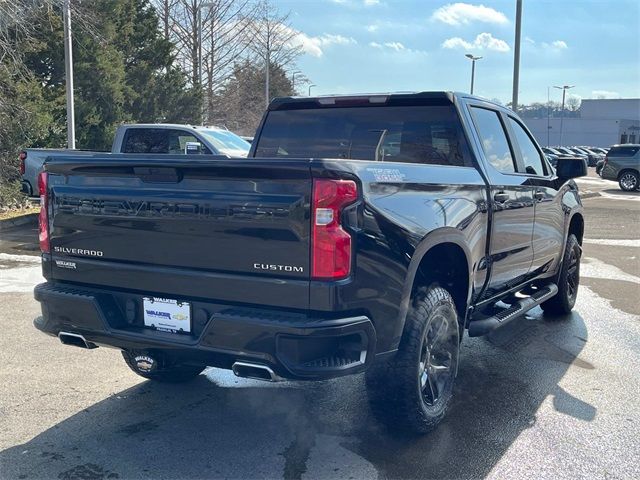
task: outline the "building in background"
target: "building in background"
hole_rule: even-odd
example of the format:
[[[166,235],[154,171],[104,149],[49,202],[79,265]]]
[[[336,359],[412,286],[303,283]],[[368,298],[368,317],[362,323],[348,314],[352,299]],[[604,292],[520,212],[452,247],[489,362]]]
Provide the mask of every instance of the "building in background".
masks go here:
[[[578,117],[567,117],[563,119],[562,138],[562,144],[566,146],[579,145],[606,147],[619,143],[640,143],[640,98],[632,99],[584,99],[581,104]],[[523,119],[540,144],[548,146],[560,145],[560,130],[561,118],[527,118]]]

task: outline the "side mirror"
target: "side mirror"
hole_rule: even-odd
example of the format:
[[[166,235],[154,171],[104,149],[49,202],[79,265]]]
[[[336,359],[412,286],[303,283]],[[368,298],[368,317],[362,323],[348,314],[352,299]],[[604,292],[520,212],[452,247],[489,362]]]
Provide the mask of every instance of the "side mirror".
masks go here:
[[[202,144],[199,142],[186,142],[185,144],[185,148],[184,153],[187,155],[197,154],[201,154],[202,152]]]
[[[580,158],[558,158],[555,169],[557,177],[564,181],[574,178],[585,176],[587,175],[587,168],[586,161]]]

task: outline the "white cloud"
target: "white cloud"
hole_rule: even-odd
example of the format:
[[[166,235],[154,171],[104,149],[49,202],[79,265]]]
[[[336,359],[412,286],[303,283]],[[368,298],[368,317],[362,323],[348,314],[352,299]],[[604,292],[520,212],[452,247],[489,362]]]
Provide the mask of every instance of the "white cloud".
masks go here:
[[[442,43],[442,47],[448,49],[472,49],[474,45],[470,43],[459,37],[453,37],[446,40]]]
[[[371,33],[374,33],[379,30],[379,26],[377,25],[371,24],[373,25],[368,25],[366,28],[367,31]]]
[[[459,37],[453,37],[446,40],[442,43],[442,47],[448,49],[464,49],[468,50],[475,49],[484,49],[502,52],[506,52],[510,51],[509,45],[503,40],[493,37],[491,33],[485,33],[478,34],[473,42],[467,41]]]
[[[364,5],[367,6],[373,6],[378,5],[381,3],[380,0],[364,0]]]
[[[377,42],[371,42],[370,41],[369,46],[374,48],[381,49],[385,48],[397,51],[398,52],[400,51],[407,50],[405,46],[402,43],[398,42],[386,42],[382,44],[381,44]]]
[[[618,92],[614,91],[602,90],[592,90],[591,94],[593,98],[599,98],[612,99],[621,98],[621,96]]]
[[[525,43],[526,43],[534,47],[538,46],[546,50],[554,50],[558,51],[560,50],[564,50],[568,48],[568,46],[566,42],[562,40],[555,40],[550,43],[546,42],[542,42],[538,44],[535,40],[529,37],[525,37]]]
[[[401,42],[393,41],[381,43],[373,41],[368,44],[372,48],[378,49],[385,52],[392,52],[399,53],[405,55],[415,55],[422,56],[427,55],[427,52],[423,50],[415,50],[407,47],[403,44]]]
[[[567,43],[561,40],[556,40],[551,43],[551,46],[558,49],[566,49],[568,48]]]
[[[458,25],[469,24],[475,21],[480,22],[498,24],[507,24],[508,20],[504,13],[483,5],[476,5],[465,3],[448,4],[435,10],[431,17],[432,20],[442,22],[451,25]]]
[[[323,47],[334,45],[350,45],[358,43],[353,37],[347,37],[337,34],[325,34],[321,36],[313,37],[309,36],[302,32],[298,32],[294,38],[294,44],[298,45],[302,48],[303,52],[312,56],[319,57],[324,55]]]
[[[406,49],[404,45],[402,43],[398,42],[387,42],[383,44],[386,47],[394,50],[397,51],[405,50]]]

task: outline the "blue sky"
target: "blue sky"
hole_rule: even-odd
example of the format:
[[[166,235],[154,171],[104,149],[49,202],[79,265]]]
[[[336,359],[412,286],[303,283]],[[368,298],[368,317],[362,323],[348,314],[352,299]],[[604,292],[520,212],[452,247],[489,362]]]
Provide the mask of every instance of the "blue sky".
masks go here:
[[[470,53],[484,56],[476,65],[475,93],[488,98],[496,98],[505,103],[511,99],[515,10],[516,0],[503,0],[462,3],[427,0],[274,0],[283,12],[291,10],[290,25],[297,31],[305,52],[297,65],[317,86],[312,89],[315,94],[422,90],[469,90],[471,62],[463,55]],[[570,92],[582,98],[607,97],[640,97],[640,0],[523,0],[523,12],[520,87],[520,102],[547,101],[547,86],[568,84],[577,86]],[[560,100],[560,91],[551,89],[551,100]]]

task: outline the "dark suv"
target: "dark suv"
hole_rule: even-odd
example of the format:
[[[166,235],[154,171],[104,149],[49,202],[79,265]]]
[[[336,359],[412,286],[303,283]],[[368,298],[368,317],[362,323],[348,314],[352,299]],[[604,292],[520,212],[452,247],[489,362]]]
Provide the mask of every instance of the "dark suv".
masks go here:
[[[606,155],[604,164],[602,168],[601,175],[603,179],[618,181],[620,188],[625,191],[632,191],[640,189],[640,144],[623,144],[612,146]]]

